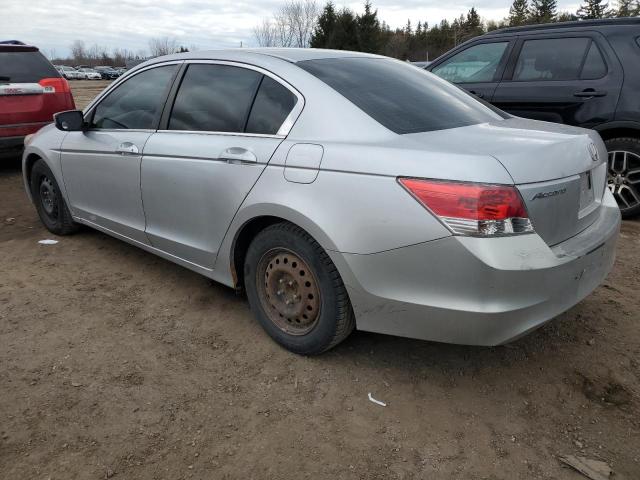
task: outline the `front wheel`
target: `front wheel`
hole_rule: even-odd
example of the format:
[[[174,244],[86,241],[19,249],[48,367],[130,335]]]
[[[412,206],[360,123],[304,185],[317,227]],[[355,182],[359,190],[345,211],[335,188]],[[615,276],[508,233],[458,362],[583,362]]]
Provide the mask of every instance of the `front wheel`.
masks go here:
[[[38,214],[45,227],[51,232],[57,235],[67,235],[73,233],[78,230],[79,225],[73,221],[72,217],[53,174],[49,168],[43,160],[38,160],[34,165],[31,172],[30,184],[32,197]]]
[[[278,343],[293,352],[306,355],[319,354],[335,346],[347,337],[355,327],[355,320],[345,287],[335,266],[321,246],[303,230],[289,223],[279,223],[262,230],[252,242],[248,250],[244,266],[244,280],[250,306],[265,331]]]
[[[607,179],[608,187],[613,194],[620,208],[623,218],[629,218],[640,214],[640,139],[634,138],[616,138],[605,141],[608,153],[608,172]]]

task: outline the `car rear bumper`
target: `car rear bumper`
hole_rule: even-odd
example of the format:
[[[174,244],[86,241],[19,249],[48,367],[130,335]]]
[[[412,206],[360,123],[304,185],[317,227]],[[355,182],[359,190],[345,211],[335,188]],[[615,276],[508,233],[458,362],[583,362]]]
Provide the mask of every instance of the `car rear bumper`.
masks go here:
[[[598,219],[583,232],[551,248],[536,234],[491,239],[453,236],[421,244],[369,255],[360,255],[329,252],[346,284],[355,313],[358,329],[427,340],[474,345],[496,345],[509,342],[538,327],[581,301],[602,282],[612,267],[615,257],[615,248],[620,226],[620,213],[613,197],[606,190]]]

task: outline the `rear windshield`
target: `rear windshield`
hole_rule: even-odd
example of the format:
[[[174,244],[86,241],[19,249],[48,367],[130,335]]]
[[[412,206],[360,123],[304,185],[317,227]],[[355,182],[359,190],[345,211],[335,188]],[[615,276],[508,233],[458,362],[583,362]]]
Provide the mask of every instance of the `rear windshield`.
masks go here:
[[[23,52],[9,51],[0,51],[0,82],[21,83],[36,83],[45,78],[60,77],[60,75],[50,62],[38,51],[27,51]]]
[[[398,134],[416,133],[453,128],[488,122],[505,118],[501,112],[490,109],[460,89],[411,65],[405,65],[393,60],[382,58],[334,58],[299,62],[297,65],[323,81],[381,124]]]

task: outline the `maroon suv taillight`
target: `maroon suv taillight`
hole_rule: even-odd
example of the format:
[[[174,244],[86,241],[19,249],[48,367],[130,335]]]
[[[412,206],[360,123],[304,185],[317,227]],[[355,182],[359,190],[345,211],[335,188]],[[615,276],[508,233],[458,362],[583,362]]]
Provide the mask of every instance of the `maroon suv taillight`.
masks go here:
[[[456,234],[478,236],[495,236],[520,234],[533,232],[533,228],[523,201],[517,189],[513,186],[482,184],[408,178],[400,178],[399,182],[411,195],[436,216],[449,228]]]
[[[71,93],[70,87],[66,79],[62,78],[44,78],[38,82],[44,89],[44,93]]]

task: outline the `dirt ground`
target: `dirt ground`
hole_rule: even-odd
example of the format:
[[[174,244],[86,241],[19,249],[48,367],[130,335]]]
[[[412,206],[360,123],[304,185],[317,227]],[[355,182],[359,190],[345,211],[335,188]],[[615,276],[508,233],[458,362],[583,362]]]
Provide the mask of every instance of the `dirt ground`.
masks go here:
[[[54,238],[42,227],[23,190],[18,162],[4,162],[0,167],[0,479],[326,479],[580,479],[585,477],[561,465],[559,455],[575,455],[606,461],[615,472],[614,479],[640,479],[640,221],[624,221],[615,268],[605,283],[584,301],[534,333],[510,345],[494,348],[454,346],[358,332],[337,348],[314,359],[293,355],[275,345],[254,321],[243,298],[201,276],[88,228],[53,245],[38,245],[39,239]],[[95,94],[98,83],[72,82],[79,107]],[[388,404],[383,408],[367,400],[368,393]]]

